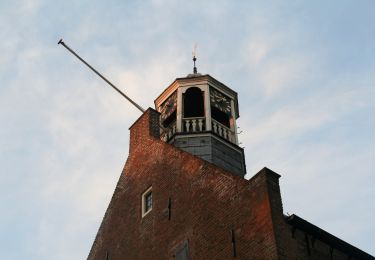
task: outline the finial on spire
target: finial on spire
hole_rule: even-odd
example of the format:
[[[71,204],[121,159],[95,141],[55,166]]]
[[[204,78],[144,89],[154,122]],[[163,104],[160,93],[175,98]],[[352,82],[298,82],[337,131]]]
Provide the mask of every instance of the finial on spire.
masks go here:
[[[193,50],[193,52],[192,53],[194,66],[193,71],[194,74],[197,74],[196,61],[197,60],[196,55],[197,44],[195,44]]]

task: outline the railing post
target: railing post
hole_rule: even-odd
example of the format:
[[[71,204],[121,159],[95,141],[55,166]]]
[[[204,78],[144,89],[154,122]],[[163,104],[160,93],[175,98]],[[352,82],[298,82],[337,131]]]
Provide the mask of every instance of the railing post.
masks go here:
[[[227,129],[223,128],[223,136],[226,140],[227,138]]]
[[[198,119],[198,123],[199,131],[203,131],[203,119]]]
[[[219,124],[218,126],[218,132],[221,137],[222,135],[222,128]]]
[[[214,121],[212,122],[213,126],[214,133],[217,133],[217,123]]]
[[[195,132],[196,132],[196,119],[192,119],[192,131]]]
[[[189,132],[190,124],[190,120],[185,120],[185,127],[186,127],[185,131],[188,132]]]

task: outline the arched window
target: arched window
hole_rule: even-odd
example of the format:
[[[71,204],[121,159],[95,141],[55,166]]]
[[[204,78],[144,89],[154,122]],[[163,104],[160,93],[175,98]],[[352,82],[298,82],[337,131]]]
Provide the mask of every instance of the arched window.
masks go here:
[[[204,117],[204,104],[203,93],[200,89],[196,87],[192,87],[187,90],[184,95],[184,101],[183,103],[184,107],[183,114],[184,118],[195,117]]]

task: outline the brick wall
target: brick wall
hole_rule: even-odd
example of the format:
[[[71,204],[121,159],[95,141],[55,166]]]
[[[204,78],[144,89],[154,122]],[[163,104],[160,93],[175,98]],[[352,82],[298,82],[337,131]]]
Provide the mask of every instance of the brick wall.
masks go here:
[[[283,215],[279,183],[279,175],[266,168],[260,171],[249,180],[236,176],[202,159],[159,140],[158,112],[149,108],[130,128],[130,145],[128,158],[87,259],[109,260],[126,259],[173,259],[177,251],[184,247],[189,249],[189,259],[344,259],[349,257],[349,253],[344,253],[300,230],[294,230]],[[141,211],[141,195],[152,185],[153,207],[151,212],[142,218]],[[373,257],[359,251],[360,259],[373,259]]]
[[[278,185],[278,175],[267,169],[262,170],[249,181],[229,173],[212,164],[163,142],[158,139],[155,123],[159,114],[150,108],[136,122],[130,129],[130,153],[90,253],[88,259],[104,259],[107,253],[109,259],[173,259],[177,249],[187,243],[190,259],[233,259],[235,246],[237,259],[277,258],[277,245],[272,222],[271,205],[281,208],[280,196],[270,186]],[[141,215],[141,194],[152,185],[153,199],[153,210],[142,219]],[[233,229],[235,242],[233,246],[231,233]],[[170,213],[167,207],[171,200]]]

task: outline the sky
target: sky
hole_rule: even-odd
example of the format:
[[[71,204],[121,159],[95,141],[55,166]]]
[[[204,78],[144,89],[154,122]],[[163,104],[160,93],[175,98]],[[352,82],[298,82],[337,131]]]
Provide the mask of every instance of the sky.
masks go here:
[[[280,185],[285,214],[295,214],[375,256],[375,202],[375,72],[375,0],[346,1],[253,0],[249,1],[174,1],[168,0],[118,1],[92,1],[0,0],[0,7],[0,217],[0,250],[2,259],[86,259],[128,154],[129,128],[141,113],[57,43],[60,38],[143,107],[153,107],[153,101],[175,78],[183,77],[192,72],[191,54],[193,46],[197,42],[198,72],[212,76],[238,92],[240,116],[237,122],[242,132],[238,137],[245,150],[248,179],[265,166],[281,174]]]

